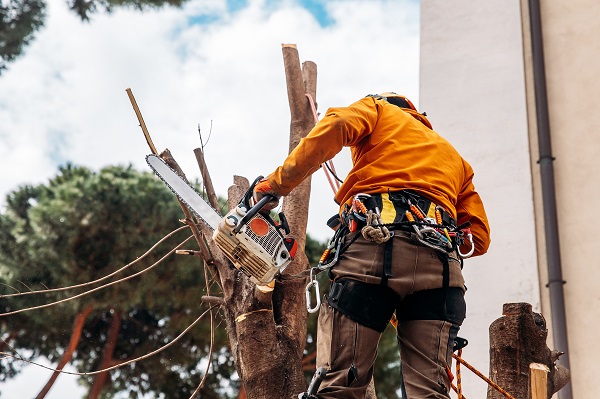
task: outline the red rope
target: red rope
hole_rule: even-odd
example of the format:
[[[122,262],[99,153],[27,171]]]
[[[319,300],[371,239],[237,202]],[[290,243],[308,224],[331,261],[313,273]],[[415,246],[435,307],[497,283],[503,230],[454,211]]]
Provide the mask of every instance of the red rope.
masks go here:
[[[333,164],[333,160],[329,160],[322,164],[321,163],[321,168],[322,168],[331,187],[335,195],[340,187],[340,183],[335,179],[333,179],[328,168],[328,165],[334,175],[336,173]],[[304,94],[308,99],[313,113],[315,124],[319,123],[318,122],[318,116],[315,105],[314,101],[311,95],[307,93]]]

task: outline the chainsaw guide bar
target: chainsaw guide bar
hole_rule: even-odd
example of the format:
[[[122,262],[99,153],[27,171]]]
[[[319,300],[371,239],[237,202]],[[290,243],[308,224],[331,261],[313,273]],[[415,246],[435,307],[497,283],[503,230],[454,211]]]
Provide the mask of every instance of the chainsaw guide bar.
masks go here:
[[[208,226],[214,230],[216,230],[223,217],[207,203],[203,199],[201,195],[178,174],[159,157],[153,154],[146,156],[146,161],[155,173],[176,196],[181,201],[199,218]]]
[[[297,250],[297,242],[292,238],[282,236],[280,229],[289,233],[289,227],[286,221],[282,226],[275,223],[269,215],[259,213],[266,203],[273,198],[269,196],[265,196],[255,204],[252,203],[252,191],[255,185],[262,177],[257,178],[237,206],[232,209],[224,216],[220,216],[202,197],[198,192],[157,155],[151,154],[146,157],[147,163],[183,204],[189,207],[194,214],[213,230],[212,240],[236,268],[248,276],[252,282],[260,287],[268,284],[291,263]],[[285,222],[286,220],[282,212],[279,217]]]

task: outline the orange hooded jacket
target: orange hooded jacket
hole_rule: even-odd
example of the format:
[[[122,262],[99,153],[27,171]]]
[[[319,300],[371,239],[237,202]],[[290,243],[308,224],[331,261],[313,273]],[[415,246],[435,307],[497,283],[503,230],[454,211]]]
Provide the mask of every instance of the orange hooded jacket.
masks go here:
[[[339,204],[349,203],[356,193],[384,193],[406,189],[413,190],[443,207],[456,219],[459,225],[469,221],[475,245],[474,257],[487,251],[490,241],[489,227],[483,204],[472,182],[474,173],[471,167],[448,141],[416,119],[407,111],[382,99],[366,97],[347,107],[330,108],[322,119],[288,156],[284,163],[267,177],[275,193],[286,195],[306,178],[318,169],[322,163],[334,157],[345,146],[350,147],[353,166],[346,179],[334,197]]]

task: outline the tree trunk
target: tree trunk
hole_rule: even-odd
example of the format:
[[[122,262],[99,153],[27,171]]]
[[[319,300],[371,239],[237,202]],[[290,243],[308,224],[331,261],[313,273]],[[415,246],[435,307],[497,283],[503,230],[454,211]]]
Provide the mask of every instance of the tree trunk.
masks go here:
[[[550,371],[548,375],[548,399],[569,381],[569,370],[555,363],[561,353],[551,350],[547,347],[546,341],[548,333],[545,320],[541,314],[533,312],[530,304],[524,303],[509,303],[503,305],[503,317],[496,320],[490,325],[490,379],[516,398],[529,398],[529,384],[530,365],[535,362],[547,366]],[[487,399],[504,399],[503,395],[493,388],[488,387]]]
[[[6,351],[5,350],[8,346],[9,348],[9,342],[18,335],[15,331],[11,332],[3,339],[0,339],[0,352]]]
[[[113,357],[114,350],[116,345],[121,323],[120,313],[112,308],[112,321],[107,335],[107,339],[103,350],[102,359],[98,369],[104,369],[110,367],[114,364]],[[110,375],[108,371],[96,375],[92,384],[88,397],[88,399],[97,399],[100,395]]]
[[[83,327],[87,318],[94,308],[90,305],[83,309],[76,317],[74,321],[69,344],[56,368],[56,370],[52,375],[46,384],[37,396],[36,399],[40,399],[45,398],[46,395],[52,387],[58,377],[60,372],[72,357],[80,339]]]
[[[299,393],[305,390],[305,382],[301,363],[306,337],[306,310],[304,306],[304,295],[305,279],[289,280],[277,283],[272,293],[261,293],[243,276],[231,282],[222,282],[225,292],[227,323],[232,348],[235,352],[237,369],[249,399],[296,398]],[[296,48],[291,46],[284,46],[283,51],[291,115],[290,152],[305,135],[314,127],[314,120],[310,108],[310,104],[305,95],[307,91]],[[305,254],[306,227],[310,192],[310,179],[307,179],[284,199],[283,210],[287,217],[291,232],[290,236],[297,240],[298,246],[296,257],[286,270],[286,274],[294,274],[308,268],[308,261]],[[230,206],[235,205],[247,186],[244,184],[230,189]],[[305,81],[316,82],[316,69],[312,63],[305,63],[306,74],[311,77]],[[316,87],[309,88],[314,98]]]
[[[211,231],[201,223],[199,227],[203,237],[196,236],[205,259],[209,258],[223,293],[224,302],[222,306],[232,353],[245,393],[249,399],[295,398],[306,388],[302,367],[302,357],[306,339],[306,322],[307,314],[304,304],[304,290],[306,279],[288,280],[277,282],[272,292],[262,292],[244,275],[236,269],[225,259],[212,240],[204,241],[204,237],[210,237]],[[306,96],[307,91],[314,98],[316,94],[316,65],[306,62],[302,71],[295,46],[283,45],[283,52],[291,114],[290,152],[315,124],[309,101]],[[284,198],[283,210],[286,214],[293,238],[297,241],[298,247],[296,257],[286,269],[286,274],[293,274],[307,269],[309,265],[305,253],[306,227],[308,215],[308,201],[310,194],[310,180],[309,178]],[[229,210],[235,207],[249,186],[247,178],[234,176],[234,184],[228,191]],[[195,150],[196,156],[204,182],[208,186],[212,184],[201,150]],[[216,204],[215,192],[208,189],[209,201]],[[176,161],[170,158],[169,165],[177,170]]]

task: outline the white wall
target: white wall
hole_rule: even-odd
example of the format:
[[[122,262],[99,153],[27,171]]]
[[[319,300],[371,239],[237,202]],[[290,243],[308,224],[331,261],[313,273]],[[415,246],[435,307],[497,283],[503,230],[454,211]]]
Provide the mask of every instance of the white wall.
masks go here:
[[[540,301],[526,105],[520,6],[519,0],[489,0],[478,2],[459,0],[438,1],[422,0],[421,5],[420,110],[426,111],[434,129],[450,140],[475,170],[475,186],[484,201],[491,227],[492,242],[487,255],[465,261],[464,272],[468,288],[467,298],[468,314],[460,334],[471,342],[463,352],[463,357],[487,376],[489,367],[489,324],[502,315],[502,304],[510,302],[526,302],[532,304],[534,311],[540,311]],[[467,370],[463,375],[465,397],[485,397],[487,385]]]
[[[541,13],[551,138],[553,152],[557,210],[563,278],[566,282],[564,286],[566,315],[573,398],[581,399],[595,399],[600,397],[600,387],[597,382],[597,360],[600,353],[596,343],[599,335],[600,323],[600,262],[596,251],[598,244],[595,222],[595,211],[600,207],[600,176],[596,166],[600,157],[600,111],[600,80],[598,76],[600,68],[600,4],[597,0],[574,0],[570,1],[541,1]],[[548,289],[543,288],[542,294],[544,312],[549,309]],[[542,286],[547,280],[544,263],[540,263],[540,273],[543,277]],[[537,177],[533,182],[539,186]]]

